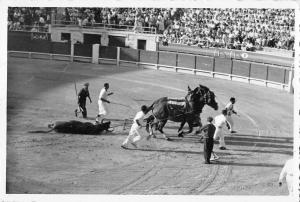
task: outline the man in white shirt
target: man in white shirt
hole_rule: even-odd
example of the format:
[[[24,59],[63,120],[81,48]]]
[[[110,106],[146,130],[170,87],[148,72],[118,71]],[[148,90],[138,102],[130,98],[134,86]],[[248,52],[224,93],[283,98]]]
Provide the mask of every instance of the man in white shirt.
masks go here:
[[[290,159],[288,160],[287,160],[280,174],[279,179],[279,186],[282,186],[283,179],[286,178],[287,185],[290,197],[291,196],[293,195],[293,181],[294,165],[294,159]]]
[[[99,121],[99,119],[102,115],[102,118],[108,114],[107,103],[110,103],[110,101],[106,98],[114,93],[110,92],[110,93],[107,92],[109,88],[109,84],[107,83],[105,83],[103,88],[101,90],[99,96],[98,102],[99,112],[96,118],[96,123],[100,122]]]
[[[130,130],[129,134],[125,140],[122,144],[121,147],[125,149],[127,149],[127,146],[128,142],[132,142],[131,143],[135,148],[137,148],[136,142],[140,141],[142,138],[142,137],[139,132],[139,128],[140,130],[142,127],[142,123],[144,118],[148,111],[148,110],[147,106],[143,105],[141,108],[141,111],[137,112],[133,120],[133,123]]]
[[[234,109],[234,105],[236,101],[236,100],[233,96],[232,98],[231,96],[230,101],[225,107],[225,108],[227,111],[227,120],[230,124],[230,126],[231,126],[229,130],[230,130],[231,133],[235,133],[237,132],[233,130],[234,123],[232,118],[231,116],[232,114],[236,114],[237,116],[237,112]]]
[[[219,143],[219,149],[224,150],[226,149],[225,141],[224,137],[224,133],[223,131],[224,125],[225,127],[227,123],[230,125],[230,123],[227,122],[227,120],[226,115],[227,117],[227,110],[226,109],[222,110],[222,112],[223,113],[215,117],[215,124],[214,124],[216,128],[214,135],[214,140],[216,141],[218,137],[220,138]]]

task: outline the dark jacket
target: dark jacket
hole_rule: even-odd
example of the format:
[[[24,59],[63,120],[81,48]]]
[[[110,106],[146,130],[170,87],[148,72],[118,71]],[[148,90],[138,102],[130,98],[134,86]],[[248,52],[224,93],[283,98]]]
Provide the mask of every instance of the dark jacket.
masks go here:
[[[203,137],[206,138],[213,138],[216,128],[212,123],[208,123],[210,124],[207,124],[201,127],[200,129],[200,133],[203,132],[204,132],[204,133]]]
[[[86,98],[89,97],[90,97],[89,92],[89,91],[84,88],[82,88],[78,94],[78,103],[83,104],[87,103],[86,102]]]

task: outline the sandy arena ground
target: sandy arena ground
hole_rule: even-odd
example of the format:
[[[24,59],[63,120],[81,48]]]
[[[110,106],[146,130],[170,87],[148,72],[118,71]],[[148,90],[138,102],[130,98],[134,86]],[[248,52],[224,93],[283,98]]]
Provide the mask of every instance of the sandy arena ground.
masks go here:
[[[177,73],[124,67],[120,69],[113,65],[96,65],[92,64],[17,58],[8,58],[7,127],[7,193],[54,194],[158,194],[217,195],[288,195],[286,184],[282,187],[278,188],[278,176],[285,161],[291,157],[293,149],[293,98],[291,94],[275,89],[211,78]],[[225,138],[228,150],[222,151],[215,144],[215,150],[220,157],[219,161],[209,165],[203,164],[203,144],[199,142],[199,137],[191,134],[179,139],[176,134],[179,123],[168,122],[165,128],[166,133],[174,141],[166,141],[160,136],[156,139],[141,142],[137,150],[125,150],[119,147],[128,133],[130,125],[124,131],[121,125],[124,118],[132,118],[142,104],[150,105],[154,100],[163,96],[176,97],[185,97],[188,83],[193,89],[199,84],[205,85],[215,92],[221,109],[231,96],[237,97],[236,110],[241,117],[234,116],[237,133],[233,135],[227,134]],[[93,103],[87,104],[88,116],[92,119],[97,115],[97,99],[104,82],[109,82],[114,95],[109,99],[128,106],[111,104],[109,118],[117,119],[111,123],[116,127],[114,132],[96,136],[49,133],[28,133],[29,130],[47,130],[47,123],[60,120],[84,119],[73,117],[76,104],[74,81],[76,81],[78,91],[84,82],[90,82],[90,91]],[[208,115],[214,116],[220,113],[206,106],[201,116],[204,121]]]

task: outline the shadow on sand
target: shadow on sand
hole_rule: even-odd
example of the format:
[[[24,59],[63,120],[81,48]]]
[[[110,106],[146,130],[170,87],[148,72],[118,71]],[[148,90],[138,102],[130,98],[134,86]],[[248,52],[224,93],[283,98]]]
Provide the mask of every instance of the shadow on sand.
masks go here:
[[[246,163],[238,162],[227,161],[229,162],[222,161],[222,157],[230,156],[231,154],[228,152],[223,152],[221,153],[217,153],[217,155],[221,157],[221,160],[213,161],[212,160],[212,164],[223,165],[239,166],[243,166],[250,167],[248,166],[261,167],[282,167],[282,165],[280,164],[259,163]],[[199,155],[203,155],[203,152],[192,151],[180,150],[161,149],[142,148],[125,148],[123,149],[137,151],[155,152],[172,153],[191,154]],[[248,156],[248,154],[239,154],[239,156]]]
[[[262,148],[266,148],[275,149],[275,148],[282,149],[291,149],[292,151],[293,145],[293,138],[291,137],[282,137],[262,136],[248,135],[238,134],[233,134],[235,135],[226,136],[225,139],[227,145],[233,145],[240,146],[253,147],[253,146]]]
[[[156,152],[171,153],[175,153],[190,154],[203,155],[203,152],[193,151],[181,150],[165,149],[161,149],[145,148],[131,148],[127,147],[123,149],[130,150],[144,151],[151,152]],[[229,152],[223,152],[218,156],[222,156],[231,155]]]
[[[246,163],[232,162],[216,161],[215,164],[222,165],[240,166],[245,166],[247,167],[251,166],[256,167],[275,167],[282,168],[282,165],[281,164],[277,164],[261,163]]]

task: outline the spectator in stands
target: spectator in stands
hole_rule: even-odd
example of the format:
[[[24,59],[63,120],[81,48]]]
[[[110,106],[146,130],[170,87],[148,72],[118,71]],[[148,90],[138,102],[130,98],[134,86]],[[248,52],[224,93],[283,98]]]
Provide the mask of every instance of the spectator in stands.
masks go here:
[[[294,45],[294,38],[295,34],[293,29],[295,21],[295,12],[291,9],[252,9],[232,8],[228,9],[210,8],[209,9],[201,8],[192,9],[186,8],[178,8],[174,9],[164,8],[62,8],[62,12],[63,20],[81,26],[103,26],[109,23],[111,27],[127,28],[124,26],[135,26],[135,31],[152,31],[157,30],[157,33],[162,34],[164,42],[173,43],[180,43],[188,45],[218,47],[224,48],[239,49],[243,46],[249,50],[260,49],[263,47],[269,47],[292,50]],[[28,26],[32,28],[36,22],[46,30],[51,22],[51,8],[10,7],[8,11],[8,30],[24,30]],[[150,27],[147,29],[140,29],[140,27]]]
[[[134,28],[133,29],[136,33],[141,32],[143,31],[141,17],[138,18],[137,16],[135,19]]]
[[[8,12],[8,17],[9,25],[8,29],[11,30],[24,30],[29,31],[33,29],[33,30],[42,31],[48,31],[44,29],[48,27],[48,24],[45,23],[51,23],[51,20],[46,21],[46,19],[50,19],[51,12],[51,8],[31,7],[23,7],[25,8],[17,7],[9,7]],[[42,29],[37,28],[40,26]]]
[[[279,19],[280,23],[287,23],[288,21],[293,23],[294,14],[293,10],[289,10],[292,14],[289,16],[285,15],[285,10],[275,9],[243,9],[245,10],[239,9],[197,9],[194,13],[189,11],[190,9],[185,10],[183,9],[179,9],[184,13],[180,18],[180,26],[186,29],[189,28],[196,29],[193,22],[198,20],[198,27],[202,28],[205,40],[209,42],[210,46],[222,47],[225,42],[228,48],[235,48],[235,46],[239,47],[238,42],[247,42],[248,49],[251,50],[255,47],[259,49],[265,45],[272,47],[276,47],[277,41],[273,38],[272,34],[281,30],[283,25],[277,26],[274,22]],[[284,48],[286,47],[281,45],[288,43],[288,38],[285,39],[284,34],[291,35],[290,30],[286,29],[285,33],[280,32],[277,38],[281,38],[283,40],[279,43],[280,47]],[[174,19],[173,25],[178,24]],[[270,14],[272,17],[268,18],[266,17]],[[268,15],[264,15],[266,11]],[[178,9],[174,12],[180,11]],[[181,40],[181,42],[185,42]]]

